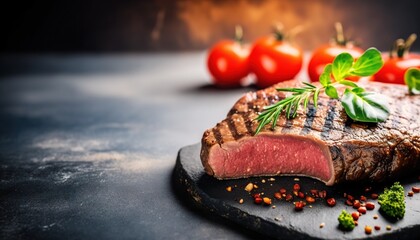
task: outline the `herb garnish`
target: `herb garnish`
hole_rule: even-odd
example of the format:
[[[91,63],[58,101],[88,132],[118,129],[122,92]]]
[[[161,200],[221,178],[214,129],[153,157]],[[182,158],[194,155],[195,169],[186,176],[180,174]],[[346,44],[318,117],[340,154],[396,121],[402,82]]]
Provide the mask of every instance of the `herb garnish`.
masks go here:
[[[404,78],[405,82],[408,87],[408,90],[410,94],[419,94],[420,92],[420,70],[415,68],[409,68],[405,73]]]
[[[273,130],[281,113],[285,111],[286,117],[290,119],[296,117],[298,109],[302,104],[306,111],[308,103],[312,100],[315,108],[317,107],[318,97],[321,92],[325,92],[325,94],[334,99],[340,99],[348,116],[356,121],[365,122],[383,122],[389,117],[389,111],[387,99],[383,95],[373,92],[366,92],[365,89],[359,86],[355,83],[346,79],[351,76],[369,76],[375,74],[383,65],[383,61],[380,53],[376,48],[371,48],[367,50],[355,61],[349,53],[340,53],[334,60],[332,64],[327,64],[319,79],[322,86],[318,87],[309,83],[303,82],[304,86],[297,88],[278,88],[277,91],[292,92],[293,94],[274,104],[265,108],[256,119],[259,123],[255,134],[258,134],[265,125],[272,123]],[[340,98],[336,85],[343,85],[347,87]],[[334,82],[331,78],[331,74],[335,80]]]

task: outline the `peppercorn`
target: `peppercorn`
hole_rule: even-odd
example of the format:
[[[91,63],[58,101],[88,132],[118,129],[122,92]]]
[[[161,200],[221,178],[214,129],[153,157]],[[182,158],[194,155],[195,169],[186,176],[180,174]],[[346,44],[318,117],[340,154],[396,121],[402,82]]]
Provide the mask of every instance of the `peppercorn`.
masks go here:
[[[298,211],[302,211],[304,206],[303,202],[301,201],[297,202],[295,204],[295,210]]]
[[[375,207],[374,203],[370,202],[366,202],[366,206],[365,206],[367,210],[373,210]]]
[[[279,199],[281,199],[281,194],[279,192],[275,192],[277,193],[274,193],[274,198]]]
[[[320,198],[325,198],[327,196],[327,192],[324,190],[320,191],[319,190],[318,194]]]
[[[316,200],[312,197],[308,195],[306,197],[306,201],[309,203],[314,203],[315,201]]]
[[[357,211],[363,214],[366,214],[366,207],[360,207],[360,209],[359,207]]]
[[[282,188],[278,191],[282,194],[286,194],[286,189],[284,188]]]
[[[331,207],[335,206],[336,204],[336,200],[334,198],[330,198],[326,200],[327,204]]]
[[[355,200],[353,203],[353,208],[358,209],[361,205],[359,200]]]
[[[266,197],[264,197],[263,200],[264,204],[267,205],[271,205],[272,201],[270,198]]]
[[[259,197],[258,197],[254,199],[254,203],[257,204],[261,204],[263,201],[263,199]]]
[[[300,189],[301,188],[299,184],[297,184],[297,183],[293,185],[293,191],[297,191],[297,193]]]
[[[229,192],[233,191],[232,190],[232,188],[233,187],[230,186],[226,187],[226,190]]]
[[[380,226],[376,225],[375,224],[374,228],[377,232],[378,231],[382,228]]]
[[[287,194],[285,198],[286,201],[289,201],[293,200],[293,196],[291,194]]]
[[[367,225],[365,227],[365,233],[367,234],[371,234],[372,232],[372,227]]]
[[[304,197],[305,199],[305,194],[302,192],[298,192],[298,197],[303,199]]]
[[[358,212],[354,212],[350,215],[352,215],[354,221],[357,221],[359,218],[359,213]]]

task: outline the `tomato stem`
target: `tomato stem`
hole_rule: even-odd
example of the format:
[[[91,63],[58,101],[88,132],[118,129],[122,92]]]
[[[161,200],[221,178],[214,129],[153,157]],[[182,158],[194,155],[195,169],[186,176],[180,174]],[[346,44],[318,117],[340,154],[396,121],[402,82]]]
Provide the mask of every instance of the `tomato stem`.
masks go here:
[[[283,31],[284,31],[284,27],[282,23],[277,23],[274,25],[274,29],[273,32],[276,39],[276,40],[280,41],[284,40],[284,36],[285,38]]]
[[[392,58],[395,56],[397,56],[399,58],[403,58],[404,56],[404,55],[408,54],[410,48],[416,39],[417,37],[417,35],[413,33],[404,41],[404,39],[398,39],[395,41],[393,46],[390,52],[390,58]]]
[[[336,32],[336,36],[335,40],[338,45],[342,46],[346,46],[347,41],[346,40],[344,36],[343,26],[342,25],[340,22],[336,22],[335,25]]]
[[[240,25],[236,25],[235,28],[235,36],[234,40],[240,44],[242,44],[243,40],[243,29]]]

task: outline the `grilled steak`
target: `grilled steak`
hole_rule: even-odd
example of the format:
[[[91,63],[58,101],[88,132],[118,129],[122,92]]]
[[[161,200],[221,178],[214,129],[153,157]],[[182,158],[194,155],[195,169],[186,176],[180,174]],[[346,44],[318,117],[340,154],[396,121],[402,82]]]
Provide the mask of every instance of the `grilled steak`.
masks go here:
[[[390,97],[390,104],[391,114],[386,122],[376,124],[355,122],[347,116],[340,102],[321,94],[319,98],[318,107],[310,106],[306,112],[300,111],[295,119],[287,119],[282,114],[274,130],[268,125],[257,135],[254,134],[259,123],[254,120],[266,105],[270,105],[284,98],[287,93],[276,91],[277,87],[293,87],[301,84],[295,81],[289,81],[255,92],[248,93],[238,100],[225,118],[214,127],[205,131],[202,140],[201,157],[202,163],[207,173],[219,179],[240,178],[252,176],[297,175],[309,176],[320,180],[329,185],[343,182],[362,181],[372,181],[376,182],[394,178],[420,170],[420,96],[409,96],[405,86],[376,83],[370,83],[365,88],[369,91],[379,92]]]

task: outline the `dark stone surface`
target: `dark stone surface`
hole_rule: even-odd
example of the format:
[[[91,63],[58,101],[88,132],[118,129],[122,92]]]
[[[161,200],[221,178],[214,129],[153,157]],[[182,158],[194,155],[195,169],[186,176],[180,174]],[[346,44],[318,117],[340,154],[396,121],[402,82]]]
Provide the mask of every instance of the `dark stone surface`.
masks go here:
[[[204,173],[199,156],[200,144],[196,144],[180,149],[174,173],[174,177],[178,191],[184,191],[189,197],[190,202],[200,209],[204,210],[209,215],[218,215],[239,225],[270,237],[281,239],[364,239],[368,238],[381,239],[417,239],[420,235],[420,195],[416,194],[412,197],[406,197],[406,213],[403,219],[397,221],[389,219],[380,213],[377,200],[368,199],[375,204],[375,208],[359,218],[359,225],[351,232],[339,230],[337,217],[344,208],[350,213],[356,210],[349,206],[345,205],[344,192],[357,198],[362,195],[370,196],[372,192],[381,193],[385,186],[381,184],[367,185],[365,184],[327,187],[321,182],[309,178],[299,177],[299,181],[293,177],[276,177],[274,181],[268,181],[269,177],[220,181]],[[338,203],[334,208],[326,205],[325,200],[318,198],[315,203],[311,204],[312,207],[306,206],[302,212],[295,212],[293,203],[275,199],[271,196],[283,186],[291,193],[294,183],[299,183],[303,192],[308,192],[312,189],[326,190],[328,197],[334,197]],[[257,205],[253,203],[252,193],[262,193],[266,196],[272,198],[273,203],[276,207]],[[411,190],[411,186],[419,186],[418,178],[409,178],[402,181],[406,193]],[[370,235],[366,235],[364,231],[364,225],[375,226],[380,226],[381,230],[375,231]],[[252,190],[251,194],[245,191],[244,187],[250,182],[256,184],[259,188]],[[229,193],[226,189],[227,186],[232,186],[233,190]],[[365,192],[367,186],[373,187],[371,191]],[[389,231],[385,230],[388,224],[393,228]],[[239,204],[239,199],[244,199],[244,204]],[[321,223],[325,223],[324,228],[319,227]],[[373,215],[378,215],[379,219],[374,219]],[[261,183],[264,178],[265,183]],[[299,199],[295,197],[294,201]]]
[[[223,117],[236,99],[249,89],[220,90],[210,87],[204,63],[204,53],[183,53],[179,54],[108,55],[64,55],[0,56],[0,239],[231,239],[247,239],[253,237],[236,226],[223,224],[197,213],[185,203],[185,199],[177,196],[173,190],[171,178],[178,150],[183,146],[197,142],[205,129]]]

